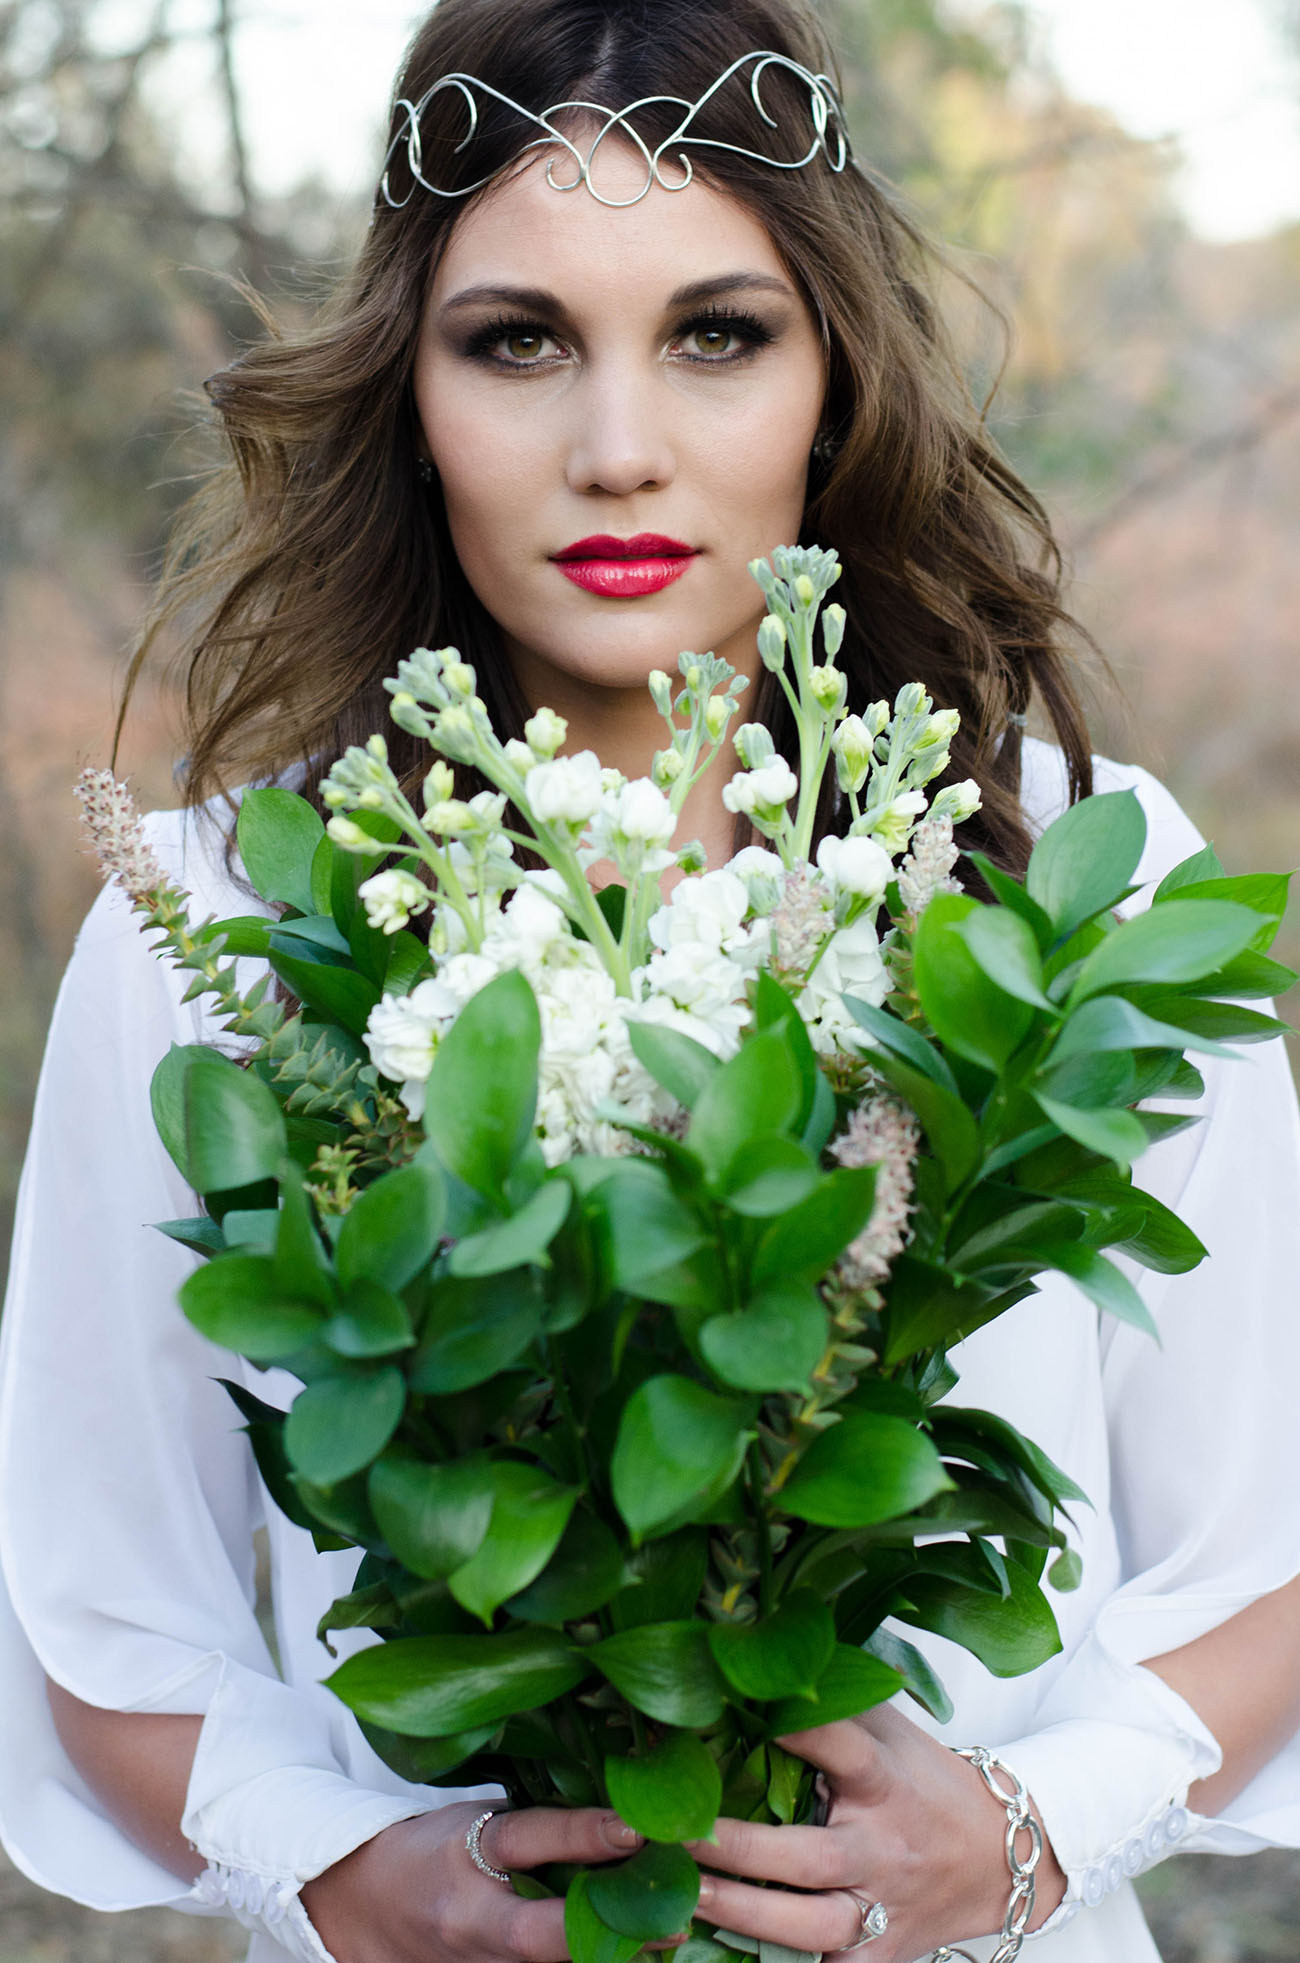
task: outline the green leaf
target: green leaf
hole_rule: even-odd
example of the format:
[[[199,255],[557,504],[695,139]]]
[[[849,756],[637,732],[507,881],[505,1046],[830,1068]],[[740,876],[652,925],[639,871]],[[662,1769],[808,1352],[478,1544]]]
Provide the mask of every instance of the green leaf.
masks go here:
[[[830,1608],[808,1589],[796,1589],[771,1614],[754,1623],[715,1622],[707,1626],[713,1657],[729,1683],[741,1696],[765,1702],[785,1696],[815,1697],[818,1682],[826,1671],[835,1647],[835,1623]]]
[[[345,1286],[362,1277],[392,1291],[399,1291],[432,1261],[443,1225],[446,1204],[441,1182],[427,1163],[413,1163],[386,1173],[363,1190],[341,1222],[335,1257],[340,1280]]]
[[[644,1941],[661,1940],[686,1931],[699,1901],[699,1869],[682,1847],[651,1842],[627,1861],[586,1871],[589,1902],[601,1920],[618,1933]]]
[[[962,930],[979,905],[966,894],[940,894],[924,909],[914,938],[914,979],[921,1005],[934,1031],[948,1050],[997,1074],[1027,1032],[1033,1015],[1026,1003],[1015,1000],[989,978],[968,946]]]
[[[584,1213],[596,1228],[605,1249],[613,1287],[637,1293],[646,1279],[689,1258],[704,1244],[705,1232],[697,1213],[678,1196],[664,1167],[643,1158],[603,1160],[604,1174],[584,1197]]]
[[[227,1251],[227,1244],[220,1224],[206,1214],[173,1220],[152,1223],[155,1230],[205,1259]]]
[[[963,1457],[962,1440],[973,1438],[983,1447],[993,1447],[999,1456],[1016,1465],[1036,1487],[1059,1508],[1072,1501],[1089,1505],[1086,1493],[1038,1447],[1000,1416],[974,1407],[958,1407],[940,1403],[931,1414],[945,1455]]]
[[[492,1465],[493,1508],[487,1534],[467,1563],[450,1574],[447,1584],[455,1600],[490,1627],[496,1608],[540,1575],[558,1545],[578,1496],[575,1488],[558,1486],[539,1466],[501,1460]]]
[[[565,1898],[564,1924],[566,1944],[573,1963],[629,1963],[642,1946],[640,1935],[625,1936],[609,1928],[596,1913],[590,1902],[588,1889],[590,1876],[586,1870],[580,1870],[571,1877]]]
[[[1050,1053],[1050,1062],[1055,1065],[1074,1055],[1134,1049],[1166,1048],[1181,1051],[1188,1048],[1219,1055],[1231,1054],[1222,1046],[1210,1040],[1200,1040],[1172,1021],[1158,1021],[1122,996],[1093,996],[1068,1016]]]
[[[782,1283],[794,1278],[814,1280],[821,1276],[865,1226],[874,1206],[876,1168],[844,1168],[823,1175],[816,1189],[805,1200],[764,1230],[755,1248],[750,1267],[751,1284],[757,1291],[770,1283]]]
[[[1208,1254],[1208,1250],[1189,1226],[1161,1202],[1138,1189],[1133,1189],[1131,1198],[1142,1205],[1144,1214],[1141,1226],[1118,1242],[1110,1243],[1115,1251],[1126,1255],[1152,1271],[1167,1274],[1182,1274],[1192,1271]]]
[[[1123,1273],[1095,1249],[1074,1242],[1040,1249],[1043,1262],[1067,1275],[1097,1307],[1159,1339],[1156,1326],[1140,1294]]]
[[[707,1572],[709,1559],[707,1533],[699,1527],[686,1527],[667,1537],[657,1539],[632,1550],[627,1561],[629,1582],[610,1603],[610,1621],[616,1631],[649,1623],[674,1621],[694,1614]]]
[[[1116,926],[1085,960],[1069,996],[1071,1007],[1093,995],[1136,984],[1196,982],[1245,952],[1258,929],[1258,916],[1247,908],[1217,900],[1172,899]]]
[[[853,1413],[813,1439],[779,1496],[784,1511],[819,1525],[841,1528],[863,1526],[909,1513],[952,1485],[930,1438],[904,1420],[890,1416]]]
[[[1207,845],[1177,865],[1160,881],[1153,896],[1153,904],[1162,902],[1173,894],[1189,886],[1197,885],[1206,880],[1222,878],[1225,871],[1212,845]]]
[[[572,1198],[572,1189],[563,1178],[553,1178],[540,1185],[529,1200],[508,1218],[458,1242],[450,1253],[451,1274],[463,1277],[481,1277],[536,1263],[547,1266],[546,1252],[568,1215]]]
[[[691,1110],[704,1087],[721,1066],[718,1058],[703,1045],[681,1032],[667,1026],[630,1020],[627,1025],[628,1039],[634,1054],[645,1070],[685,1108]]]
[[[808,1389],[811,1375],[826,1352],[828,1337],[827,1311],[815,1288],[808,1284],[771,1282],[741,1312],[713,1317],[704,1323],[699,1334],[700,1349],[715,1375],[730,1387],[744,1391],[771,1392]]]
[[[786,1213],[803,1202],[819,1184],[819,1166],[798,1141],[778,1134],[752,1140],[738,1152],[726,1172],[721,1189],[727,1204],[733,1211],[752,1218],[768,1218]]]
[[[665,1373],[650,1379],[633,1392],[623,1411],[609,1469],[614,1500],[635,1541],[682,1522],[695,1507],[703,1507],[728,1487],[740,1469],[749,1437],[750,1406],[716,1396],[689,1378]]]
[[[643,1757],[605,1757],[606,1784],[611,1804],[623,1820],[650,1841],[672,1842],[707,1838],[712,1834],[722,1800],[722,1783],[718,1765],[704,1743],[690,1732],[670,1732]]]
[[[907,1693],[940,1724],[947,1724],[953,1716],[953,1704],[936,1672],[920,1650],[891,1631],[879,1626],[862,1646],[866,1651],[897,1672]]]
[[[984,974],[1007,995],[1053,1014],[1060,1013],[1044,992],[1042,963],[1037,939],[1030,924],[1018,914],[1004,907],[978,907],[955,927]]]
[[[1124,1049],[1091,1053],[1079,1052],[1061,1062],[1048,1062],[1038,1077],[1036,1088],[1056,1102],[1087,1110],[1132,1104],[1137,1100],[1140,1081],[1132,1053]]]
[[[377,1523],[398,1561],[413,1574],[429,1580],[444,1579],[475,1556],[488,1531],[496,1491],[491,1463],[485,1457],[477,1456],[436,1465],[398,1457],[383,1457],[369,1469],[368,1498]]]
[[[433,1287],[420,1344],[410,1365],[411,1388],[426,1394],[451,1395],[486,1381],[519,1360],[543,1329],[546,1305],[536,1270],[526,1269],[475,1279],[441,1276]]]
[[[884,1009],[847,995],[843,1001],[854,1018],[884,1050],[955,1097],[961,1095],[946,1058],[919,1031]]]
[[[258,1208],[248,1210],[232,1209],[222,1214],[221,1233],[227,1246],[250,1252],[271,1254],[274,1250],[279,1213],[273,1208]]]
[[[1130,884],[1146,842],[1147,821],[1139,800],[1133,791],[1095,794],[1071,806],[1046,829],[1033,848],[1026,875],[1026,891],[1052,920],[1057,936],[1063,938],[1093,916],[1118,903]]]
[[[210,1340],[260,1364],[288,1356],[312,1342],[321,1329],[321,1315],[312,1305],[286,1298],[277,1285],[272,1259],[264,1255],[236,1253],[219,1256],[187,1277],[180,1290],[180,1304],[189,1322]]]
[[[167,1150],[188,1184],[199,1194],[233,1191],[275,1176],[285,1152],[287,1137],[283,1115],[273,1093],[259,1077],[215,1050],[202,1045],[172,1046],[156,1069],[151,1085],[151,1102],[156,1126]]]
[[[1141,1122],[1132,1112],[1125,1110],[1084,1110],[1035,1092],[1035,1101],[1057,1128],[1089,1150],[1122,1166],[1129,1166],[1147,1147],[1148,1136]]]
[[[1031,896],[1019,880],[995,865],[983,853],[971,852],[967,854],[970,863],[984,880],[995,900],[1015,913],[1029,925],[1039,950],[1045,953],[1056,937],[1051,918]]]
[[[380,999],[380,989],[354,969],[331,962],[304,959],[300,954],[280,950],[273,935],[271,966],[309,1012],[325,1022],[338,1025],[357,1036],[363,1035],[370,1014]]]
[[[788,1697],[775,1702],[766,1717],[771,1734],[779,1737],[855,1716],[895,1696],[904,1684],[899,1672],[861,1649],[838,1643],[818,1684],[816,1698]]]
[[[953,1264],[966,1275],[983,1270],[1037,1264],[1037,1249],[1042,1245],[1052,1245],[1078,1237],[1083,1225],[1079,1208],[1060,1201],[1033,1201],[1014,1207],[964,1236],[955,1231],[950,1251]]]
[[[260,915],[233,916],[214,923],[202,937],[208,943],[220,936],[223,942],[221,959],[252,957],[265,960],[269,953],[271,931],[277,924],[275,919]]]
[[[1037,1583],[1016,1560],[1007,1563],[1010,1593],[1006,1599],[944,1579],[922,1575],[908,1578],[891,1612],[902,1620],[950,1640],[973,1653],[995,1677],[1009,1678],[1033,1671],[1061,1651],[1061,1641],[1053,1612]]]
[[[720,1185],[732,1160],[747,1141],[773,1133],[788,1132],[795,1126],[801,1111],[803,1085],[798,1064],[782,1024],[753,1034],[733,1057],[710,1076],[697,1097],[687,1135],[687,1146],[702,1159],[709,1180]]]
[[[409,1315],[401,1298],[363,1275],[349,1284],[336,1311],[330,1318],[322,1334],[327,1345],[340,1356],[356,1359],[384,1356],[412,1347],[415,1341]]]
[[[623,1586],[625,1575],[622,1551],[607,1524],[581,1507],[575,1509],[549,1562],[535,1580],[505,1603],[508,1614],[522,1621],[559,1625],[582,1618],[603,1607]]]
[[[591,1674],[591,1652],[578,1650],[558,1633],[539,1629],[526,1629],[491,1635],[448,1635],[402,1638],[364,1650],[345,1661],[325,1682],[359,1718],[417,1738],[441,1737],[498,1722],[517,1713],[538,1709],[566,1693]]]
[[[925,1132],[931,1151],[942,1169],[946,1191],[951,1192],[964,1183],[979,1162],[981,1150],[977,1121],[965,1101],[895,1057],[882,1054],[873,1060],[873,1067],[896,1089],[912,1109]]]
[[[338,1653],[328,1641],[330,1633],[356,1628],[384,1629],[397,1626],[401,1619],[401,1611],[387,1584],[383,1582],[357,1589],[334,1601],[318,1622],[316,1636],[334,1657]]]
[[[305,915],[316,912],[312,883],[312,862],[325,832],[321,817],[306,799],[278,786],[245,791],[241,799],[236,828],[238,850],[250,882],[265,900],[290,905]]]
[[[442,1783],[446,1776],[492,1741],[500,1728],[492,1724],[433,1740],[412,1739],[362,1721],[360,1728],[367,1742],[383,1763],[410,1784]]]
[[[335,1306],[336,1288],[330,1265],[317,1227],[313,1205],[304,1186],[301,1169],[292,1163],[282,1169],[279,1182],[280,1206],[274,1254],[275,1280],[284,1293],[330,1310]]]
[[[725,1684],[710,1653],[707,1624],[702,1621],[682,1620],[673,1622],[640,1625],[619,1632],[587,1648],[583,1653],[632,1706],[657,1722],[699,1730],[717,1721],[724,1707]]]
[[[296,1471],[311,1484],[329,1486],[361,1471],[382,1453],[392,1437],[405,1410],[406,1384],[400,1370],[391,1365],[351,1375],[318,1379],[299,1394],[289,1414],[284,1433],[285,1449]]]
[[[521,972],[511,971],[500,975],[470,999],[438,1046],[426,1098],[425,1129],[444,1165],[472,1188],[497,1202],[503,1198],[506,1180],[533,1135],[541,1029],[535,996]]]

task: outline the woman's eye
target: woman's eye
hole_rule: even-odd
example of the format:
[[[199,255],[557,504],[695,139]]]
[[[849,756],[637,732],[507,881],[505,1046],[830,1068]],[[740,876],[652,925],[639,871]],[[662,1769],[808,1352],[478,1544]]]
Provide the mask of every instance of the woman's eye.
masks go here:
[[[498,345],[503,347],[509,359],[522,363],[530,363],[542,356],[550,337],[537,330],[514,330],[502,336]]]
[[[727,325],[694,328],[688,336],[688,345],[691,352],[712,355],[726,354],[732,351],[730,344],[736,339],[735,330]]]

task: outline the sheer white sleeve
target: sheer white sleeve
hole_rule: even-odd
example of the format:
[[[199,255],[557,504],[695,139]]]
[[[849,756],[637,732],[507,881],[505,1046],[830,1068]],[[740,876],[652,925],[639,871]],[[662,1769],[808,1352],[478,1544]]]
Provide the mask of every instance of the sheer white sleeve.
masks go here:
[[[352,1719],[321,1686],[282,1684],[254,1613],[254,1531],[261,1518],[261,1489],[236,1412],[216,1378],[259,1375],[199,1337],[177,1309],[176,1292],[193,1259],[149,1223],[194,1214],[198,1206],[157,1141],[149,1109],[149,1078],[169,1043],[213,1039],[200,1005],[181,1005],[185,981],[153,957],[123,897],[106,890],[85,924],[55,1008],[22,1187],[6,1316],[0,1406],[0,1667],[7,1715],[0,1733],[0,1830],[15,1863],[40,1884],[103,1910],[166,1902],[201,1912],[225,1909],[267,1929],[290,1955],[324,1956],[297,1898],[301,1884],[388,1825],[442,1802],[444,1795],[406,1786],[367,1752]],[[206,1714],[183,1827],[211,1868],[194,1892],[124,1838],[63,1752],[49,1717],[43,1672],[88,1704],[108,1709]],[[196,892],[196,913],[246,911],[249,903],[194,846],[192,823],[167,816],[149,822],[158,852]]]
[[[1300,1120],[1283,1045],[1273,1041],[1206,1065],[1202,1123],[1156,1147],[1135,1166],[1135,1181],[1174,1208],[1204,1241],[1210,1257],[1190,1275],[1161,1276],[1130,1268],[1160,1329],[1160,1345],[1128,1326],[1108,1322],[1102,1333],[1102,1390],[1109,1434],[1109,1510],[1118,1549],[1118,1582],[1036,1710],[1033,1727],[999,1748],[1032,1790],[1071,1885],[1067,1905],[1092,1906],[1177,1846],[1245,1853],[1270,1844],[1300,1846],[1300,1742],[1293,1741],[1214,1822],[1187,1813],[1188,1784],[1219,1767],[1219,1747],[1191,1708],[1142,1663],[1195,1639],[1300,1572],[1300,1492],[1294,1472],[1295,1398],[1300,1376]],[[1140,878],[1153,881],[1200,846],[1201,839],[1166,791],[1143,773],[1105,765],[1098,788],[1137,788],[1147,810],[1151,834]]]

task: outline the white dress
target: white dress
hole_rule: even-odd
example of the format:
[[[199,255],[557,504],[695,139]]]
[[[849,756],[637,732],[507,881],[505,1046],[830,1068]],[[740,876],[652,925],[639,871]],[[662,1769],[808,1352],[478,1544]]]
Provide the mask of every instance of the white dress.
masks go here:
[[[254,1932],[250,1963],[325,1955],[296,1896],[301,1883],[393,1821],[460,1795],[406,1786],[369,1752],[352,1717],[318,1682],[334,1666],[313,1635],[322,1610],[351,1584],[356,1554],[323,1554],[266,1499],[221,1375],[288,1402],[293,1380],[267,1376],[201,1339],[174,1303],[191,1258],[147,1224],[196,1210],[155,1135],[147,1102],[150,1073],[168,1044],[211,1036],[201,1004],[182,1006],[183,981],[152,956],[123,898],[102,894],[83,930],[56,1006],[20,1199],[0,1389],[0,1831],[12,1860],[38,1883],[105,1911],[165,1902],[198,1913],[236,1912]],[[1206,1121],[1154,1148],[1136,1178],[1188,1219],[1212,1254],[1191,1276],[1137,1275],[1164,1344],[1099,1316],[1060,1276],[960,1347],[958,1401],[995,1409],[1023,1429],[1084,1487],[1096,1510],[1078,1510],[1083,1586],[1054,1597],[1065,1651],[1033,1676],[998,1681],[962,1649],[923,1639],[956,1704],[945,1740],[1001,1747],[1034,1792],[1071,1885],[1067,1902],[1037,1941],[1050,1963],[1144,1963],[1155,1956],[1129,1878],[1179,1845],[1236,1853],[1300,1842],[1300,1741],[1293,1741],[1212,1824],[1184,1811],[1187,1784],[1218,1765],[1218,1747],[1187,1705],[1139,1663],[1191,1640],[1300,1571],[1300,1483],[1294,1474],[1295,1404],[1300,1381],[1300,1126],[1283,1048],[1274,1041],[1207,1068]],[[87,1703],[121,1710],[206,1713],[183,1826],[210,1864],[192,1891],[133,1846],[109,1820],[61,1749],[43,1695],[42,1670]],[[248,896],[230,884],[216,827],[179,813],[150,820],[156,850],[195,897],[195,916],[247,912]],[[1143,772],[1102,762],[1097,788],[1136,788],[1150,823],[1141,880],[1154,880],[1201,842],[1167,792]],[[1025,799],[1032,824],[1042,825],[1065,801],[1059,753],[1027,744]],[[279,1676],[254,1617],[253,1534],[269,1530]],[[345,1654],[373,1638],[358,1631],[336,1639]]]

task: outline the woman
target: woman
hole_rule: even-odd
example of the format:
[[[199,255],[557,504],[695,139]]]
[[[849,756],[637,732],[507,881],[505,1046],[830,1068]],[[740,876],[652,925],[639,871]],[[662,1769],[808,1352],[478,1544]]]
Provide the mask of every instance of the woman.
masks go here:
[[[380,680],[413,645],[456,641],[475,662],[503,731],[544,701],[568,717],[570,743],[638,775],[658,737],[644,677],[686,646],[714,648],[750,676],[779,738],[753,647],[762,602],[745,563],[802,533],[838,548],[851,633],[841,660],[863,702],[917,677],[964,718],[953,774],[979,779],[985,810],[967,831],[1005,866],[1022,867],[1033,829],[1093,784],[1041,510],[983,440],[915,275],[918,243],[883,193],[842,154],[825,49],[803,1],[444,0],[415,41],[400,87],[387,173],[357,277],[337,313],[311,334],[258,347],[210,385],[239,467],[210,494],[177,554],[162,612],[190,622],[188,812],[153,820],[154,843],[207,911],[246,910],[224,852],[225,785],[307,769],[385,722]],[[57,1012],[27,1175],[6,1332],[3,1631],[11,1731],[0,1770],[0,1814],[12,1856],[37,1879],[109,1909],[156,1901],[236,1913],[257,1931],[250,1957],[397,1963],[562,1958],[561,1906],[517,1897],[496,1870],[616,1858],[636,1841],[612,1815],[534,1810],[492,1817],[466,1849],[481,1799],[407,1787],[373,1757],[349,1716],[320,1687],[316,1619],[351,1573],[268,1507],[280,1681],[249,1606],[260,1488],[215,1376],[244,1370],[196,1337],[173,1306],[184,1258],[136,1223],[194,1210],[153,1135],[145,1086],[167,1041],[211,1035],[110,894],[84,933]],[[1227,1850],[1300,1842],[1300,1768],[1284,1750],[1300,1719],[1300,1533],[1286,1439],[1300,1344],[1279,1307],[1300,1255],[1290,1194],[1300,1157],[1292,1092],[1277,1046],[1210,1072],[1206,1123],[1152,1153],[1143,1181],[1190,1218],[1214,1257],[1192,1277],[1146,1280],[1165,1346],[1097,1320],[1062,1281],[966,1343],[958,1354],[964,1402],[995,1406],[1069,1468],[1098,1509],[1079,1521],[1084,1586],[1060,1602],[1064,1655],[1030,1679],[995,1680],[961,1650],[930,1644],[957,1706],[949,1728],[889,1708],[792,1741],[827,1777],[828,1825],[772,1830],[721,1822],[701,1907],[713,1922],[775,1943],[834,1952],[872,1940],[879,1963],[902,1963],[1000,1928],[1009,1890],[1004,1809],[948,1743],[992,1745],[1029,1787],[1046,1837],[1034,1919],[1060,1963],[1136,1963],[1153,1955],[1128,1878],[1182,1842]],[[1135,786],[1148,812],[1147,882],[1197,846],[1188,821],[1144,773],[1104,764],[1097,783]],[[703,780],[685,817],[716,865],[734,845],[718,781]],[[1021,743],[1024,715],[1037,697],[1057,744]],[[592,147],[608,119],[572,103],[639,108]],[[686,135],[656,150],[703,97]]]

